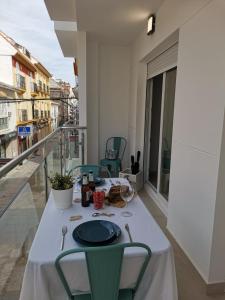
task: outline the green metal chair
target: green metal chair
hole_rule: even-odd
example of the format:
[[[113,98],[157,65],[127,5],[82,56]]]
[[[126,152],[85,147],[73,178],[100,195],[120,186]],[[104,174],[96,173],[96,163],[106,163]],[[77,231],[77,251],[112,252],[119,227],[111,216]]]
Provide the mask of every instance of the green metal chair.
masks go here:
[[[127,243],[123,244],[119,244],[107,246],[95,247],[89,247],[73,249],[64,252],[57,257],[55,262],[55,266],[60,279],[70,300],[132,300],[138,288],[151,257],[151,250],[147,245],[140,243]],[[68,284],[60,263],[61,259],[69,255],[82,252],[85,253],[86,262],[87,264],[90,287],[90,293],[86,294],[76,295],[73,294]],[[146,253],[145,259],[139,274],[134,288],[128,289],[119,289],[122,262],[125,248],[138,247],[144,249]]]
[[[100,165],[105,166],[107,166],[113,177],[117,177],[119,176],[119,172],[122,168],[122,161],[125,151],[127,143],[126,139],[123,137],[112,137],[107,140],[106,145],[105,154],[105,158],[101,160],[100,161]],[[115,157],[114,159],[110,159],[109,156],[109,152],[112,150],[116,151],[115,152]]]
[[[111,174],[108,169],[107,166],[95,165],[88,164],[86,165],[79,165],[74,168],[73,169],[69,171],[69,174],[75,177],[79,175],[81,175],[85,173],[88,174],[90,170],[91,171],[93,172],[94,177],[106,177],[106,174],[110,179],[111,175]]]

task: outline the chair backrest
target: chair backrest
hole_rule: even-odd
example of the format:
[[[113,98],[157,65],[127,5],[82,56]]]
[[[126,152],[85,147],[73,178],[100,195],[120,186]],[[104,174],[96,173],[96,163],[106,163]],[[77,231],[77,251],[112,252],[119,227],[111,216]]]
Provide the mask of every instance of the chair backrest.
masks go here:
[[[60,262],[61,259],[68,255],[81,252],[85,253],[88,271],[89,280],[91,291],[90,290],[92,300],[118,300],[119,289],[121,270],[122,262],[125,248],[132,247],[138,247],[146,250],[146,255],[139,274],[137,278],[136,284],[133,290],[134,294],[137,289],[140,283],[145,271],[151,256],[151,252],[150,248],[146,245],[141,243],[126,243],[124,244],[119,244],[107,246],[97,247],[91,247],[79,248],[66,251],[61,254],[56,258],[55,265],[56,269],[69,298],[69,299],[74,300],[75,298],[67,282],[64,274],[61,267]]]
[[[104,177],[106,177],[105,174],[105,172],[110,179],[111,175],[111,174],[106,166],[96,165],[92,165],[86,164],[88,165],[79,165],[70,170],[69,174],[72,175],[81,175],[85,173],[88,174],[91,170],[93,173],[94,177],[101,177],[102,175],[102,173],[104,173]],[[78,172],[77,174],[75,173]]]
[[[107,140],[106,145],[105,159],[106,157],[107,159],[107,155],[109,151],[113,149],[114,150],[116,151],[116,159],[120,159],[122,161],[126,147],[127,143],[126,139],[123,137],[111,137]]]

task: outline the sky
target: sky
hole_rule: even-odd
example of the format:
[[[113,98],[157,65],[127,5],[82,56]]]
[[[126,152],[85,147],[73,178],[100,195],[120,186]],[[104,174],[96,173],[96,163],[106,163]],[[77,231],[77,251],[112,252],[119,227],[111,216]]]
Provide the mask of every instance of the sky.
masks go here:
[[[50,18],[43,0],[0,0],[0,30],[2,31],[12,38],[18,43],[26,47],[31,54],[41,62],[56,79],[61,79],[64,81],[70,82],[71,86],[75,86],[75,82],[73,70],[73,58],[64,58],[53,27],[54,27],[53,23]]]

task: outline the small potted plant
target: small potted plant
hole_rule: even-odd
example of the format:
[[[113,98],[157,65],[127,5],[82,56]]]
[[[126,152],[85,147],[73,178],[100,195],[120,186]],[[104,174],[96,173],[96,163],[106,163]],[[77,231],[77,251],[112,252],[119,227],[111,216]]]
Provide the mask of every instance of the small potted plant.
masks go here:
[[[56,207],[60,209],[65,209],[69,208],[72,204],[73,196],[73,180],[72,176],[68,175],[61,175],[57,173],[55,175],[49,178],[52,186],[52,190],[55,203]]]

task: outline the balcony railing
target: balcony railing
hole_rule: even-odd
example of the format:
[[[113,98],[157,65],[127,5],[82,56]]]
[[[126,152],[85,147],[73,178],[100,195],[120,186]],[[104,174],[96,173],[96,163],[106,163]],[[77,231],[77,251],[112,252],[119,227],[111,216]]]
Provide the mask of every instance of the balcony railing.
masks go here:
[[[31,93],[33,93],[37,94],[38,92],[38,88],[36,83],[32,82],[31,83]]]
[[[56,172],[63,174],[80,164],[85,163],[86,135],[86,128],[82,127],[76,127],[71,125],[59,128],[14,159],[5,165],[0,170],[0,262],[0,299],[12,299],[18,300],[23,277],[23,274],[29,251],[43,211],[50,192],[49,176]]]
[[[25,77],[19,74],[16,74],[16,84],[17,88],[24,90],[26,90],[26,88]]]

